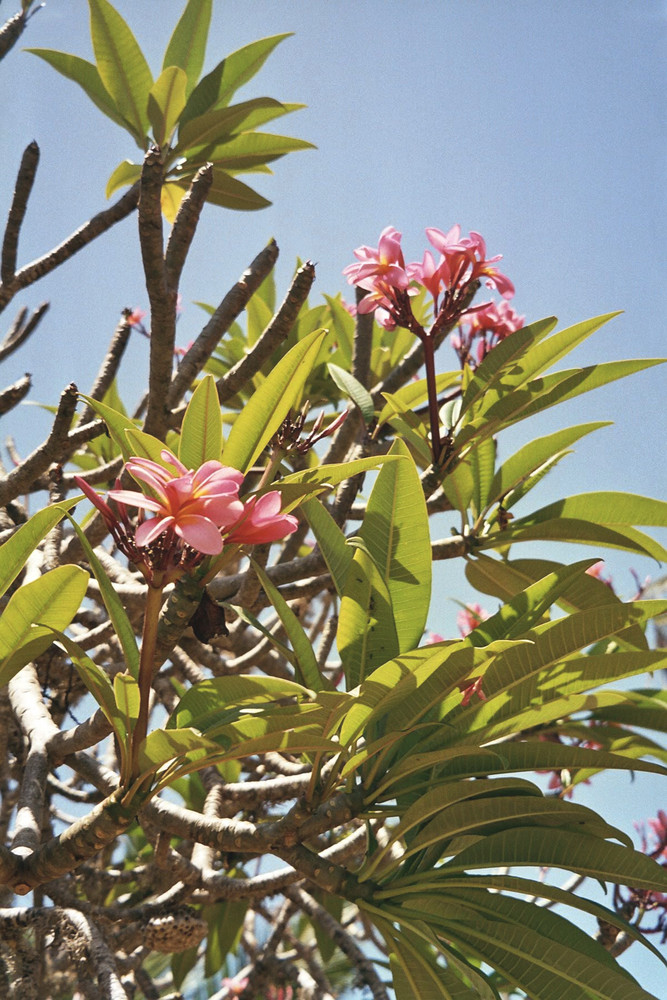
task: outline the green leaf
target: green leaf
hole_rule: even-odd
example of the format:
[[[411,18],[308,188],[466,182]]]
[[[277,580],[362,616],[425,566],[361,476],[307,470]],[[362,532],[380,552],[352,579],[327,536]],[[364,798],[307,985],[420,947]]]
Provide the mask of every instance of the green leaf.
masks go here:
[[[329,362],[327,367],[332,379],[338,388],[348,396],[356,405],[360,411],[365,423],[369,424],[374,418],[374,406],[372,398],[369,392],[354,376],[337,365]]]
[[[12,535],[10,539],[0,547],[0,596],[2,596],[21,571],[29,556],[50,531],[62,520],[68,510],[76,504],[80,498],[75,497],[70,500],[46,507],[36,513]]]
[[[92,548],[83,530],[69,514],[68,516],[84,550],[86,557],[98,583],[104,604],[117,636],[123,650],[126,666],[132,676],[137,680],[139,671],[139,653],[133,627],[117,594],[99,559]]]
[[[489,503],[489,497],[494,474],[496,451],[496,441],[490,436],[479,443],[477,447],[472,448],[468,455],[468,459],[472,473],[474,484],[474,489],[472,499],[475,514],[478,518]]]
[[[589,519],[597,523],[609,525],[614,528],[621,525],[636,525],[667,526],[667,502],[629,493],[609,491],[588,493],[571,496],[550,504],[516,522],[522,525],[530,525],[557,518]]]
[[[139,751],[138,764],[142,774],[153,772],[173,761],[184,759],[184,763],[200,767],[221,756],[224,752],[218,744],[206,738],[194,729],[187,728],[159,729],[149,733]]]
[[[141,176],[141,166],[127,159],[125,159],[116,167],[108,179],[105,194],[107,199],[117,190],[121,187],[134,184]]]
[[[452,471],[445,476],[442,484],[445,495],[455,510],[464,515],[468,509],[475,492],[475,481],[469,461],[464,460],[455,465]]]
[[[236,953],[240,940],[245,918],[249,905],[249,901],[242,899],[230,899],[219,902],[212,906],[203,907],[201,916],[209,923],[209,931],[207,938],[204,973],[206,977],[212,976],[221,969],[228,955]]]
[[[503,463],[495,474],[489,493],[490,502],[498,501],[555,455],[570,447],[573,443],[590,433],[600,428],[611,425],[610,421],[597,421],[571,427],[531,441]]]
[[[424,943],[415,935],[405,929],[400,933],[386,934],[393,979],[393,984],[397,1000],[478,1000],[480,995],[476,990],[470,989],[448,968],[444,968],[435,962],[435,953],[430,953]]]
[[[113,684],[114,696],[118,710],[122,717],[126,732],[132,734],[139,714],[140,700],[139,688],[136,680],[128,673],[114,675]]]
[[[260,388],[253,394],[248,403],[237,417],[229,435],[224,451],[225,463],[244,472],[253,465],[290,411],[298,405],[304,384],[308,378],[326,332],[322,330],[313,332],[295,345],[272,370]]]
[[[160,146],[169,141],[176,126],[180,115],[185,105],[187,79],[185,71],[175,66],[170,66],[164,69],[151,88],[148,96],[147,111],[148,117],[153,130],[153,135],[156,142]]]
[[[528,352],[531,347],[537,344],[549,334],[558,321],[555,317],[550,317],[521,328],[511,334],[496,346],[493,351],[489,352],[470,378],[462,398],[461,417],[477,402],[490,395],[489,390],[494,386],[512,369],[517,373],[523,373],[519,362]]]
[[[343,593],[347,573],[352,562],[354,553],[352,547],[348,545],[345,536],[328,511],[320,501],[314,498],[307,500],[301,504],[301,510],[306,517],[331,574],[333,584],[339,596]]]
[[[179,459],[188,469],[197,470],[208,460],[220,461],[222,452],[222,421],[215,379],[210,375],[206,375],[197,386],[189,402],[183,419],[179,451]]]
[[[468,636],[468,640],[475,646],[482,646],[496,639],[517,637],[526,632],[540,621],[544,614],[571,582],[593,564],[594,560],[584,560],[553,572],[529,587],[515,597],[490,618],[480,623]]]
[[[295,613],[289,606],[263,569],[252,559],[253,567],[268,597],[279,616],[294,650],[296,672],[299,683],[316,692],[322,689],[325,685],[311,643]]]
[[[396,440],[390,450],[390,455],[403,456],[403,461],[385,464],[380,471],[367,504],[365,516],[359,533],[365,544],[388,589],[398,644],[398,652],[404,652],[417,646],[422,636],[429,610],[431,587],[431,547],[427,509],[418,473],[408,449],[402,441]]]
[[[136,422],[123,413],[102,402],[80,393],[80,398],[84,400],[105,423],[110,435],[118,446],[125,462],[134,454],[130,450],[125,433],[126,428],[137,430]]]
[[[336,486],[350,478],[364,472],[380,469],[383,465],[396,462],[403,462],[403,457],[396,454],[390,454],[352,460],[347,462],[320,465],[286,475],[281,481],[282,485],[301,484],[322,484],[330,487]]]
[[[224,145],[237,132],[249,128],[249,119],[259,117],[262,111],[267,118],[276,117],[283,113],[284,104],[272,98],[260,97],[222,108],[216,108],[189,120],[179,129],[178,143],[174,150],[175,156],[183,156],[193,162],[217,162],[219,158],[217,152],[219,148],[224,159]]]
[[[582,832],[575,833],[559,829],[552,829],[547,838],[539,828],[513,828],[482,839],[463,850],[442,866],[446,871],[462,871],[471,869],[537,866],[554,867],[576,872],[598,879],[649,891],[667,890],[667,871],[652,859],[633,849],[614,844]]]
[[[567,542],[621,549],[636,552],[653,558],[660,562],[667,560],[667,549],[654,539],[639,530],[620,524],[611,524],[597,523],[593,520],[562,517],[555,517],[550,520],[541,520],[531,523],[529,518],[518,520],[502,531],[494,531],[480,540],[479,549],[502,547],[521,542],[541,540]]]
[[[428,399],[428,391],[426,378],[406,384],[392,394],[383,394],[384,398],[388,400],[387,404],[382,409],[378,418],[378,427],[382,426],[393,413],[409,412]],[[461,371],[442,373],[436,376],[436,390],[438,395],[450,387],[458,385],[461,379]]]
[[[107,0],[88,0],[90,11],[91,37],[99,74],[105,87],[123,116],[131,125],[133,134],[142,147],[149,125],[147,110],[148,96],[153,84],[152,74],[144,56],[131,30],[123,18]]]
[[[32,629],[33,623],[61,630],[67,628],[78,610],[85,595],[89,576],[81,567],[66,564],[51,570],[32,582],[24,584],[11,596],[0,618],[0,686],[4,686],[25,663],[12,662],[12,657],[26,643],[44,635],[44,630]]]
[[[337,638],[337,646],[344,667],[348,691],[360,684],[369,673],[398,654],[398,638],[391,606],[391,599],[386,582],[369,554],[358,547],[347,572],[341,602]]]
[[[118,742],[121,754],[121,771],[124,775],[129,752],[129,742],[123,714],[116,704],[113,687],[104,671],[98,666],[92,660],[78,644],[67,637],[61,630],[51,629],[58,642],[65,650],[82,681],[102,710],[112,727]]]
[[[212,9],[212,0],[189,0],[173,32],[164,55],[163,70],[169,67],[178,67],[185,72],[187,79],[186,95],[189,96],[197,82],[204,60]]]
[[[206,199],[211,203],[221,207],[239,211],[253,211],[268,207],[272,203],[247,185],[233,177],[222,169],[215,167],[212,172],[213,180]]]
[[[39,48],[30,48],[25,50],[40,57],[62,75],[78,84],[84,91],[91,101],[110,119],[137,138],[132,125],[124,116],[103,83],[97,67],[93,64],[75,55],[55,50]]]
[[[272,162],[291,152],[317,148],[312,143],[297,138],[252,131],[238,134],[206,151],[206,156],[213,164],[226,170],[244,171],[255,166]]]
[[[230,101],[234,93],[257,73],[273,50],[280,42],[292,34],[286,33],[261,39],[251,43],[234,52],[221,61],[214,69],[197,84],[189,99],[181,119],[183,124],[193,118],[201,115],[213,108],[226,106]]]
[[[257,676],[227,676],[199,682],[187,690],[173,711],[167,725],[168,729],[193,727],[204,733],[227,719],[238,718],[242,705],[257,706],[280,699],[307,698],[309,694],[308,690],[294,682],[277,678]]]

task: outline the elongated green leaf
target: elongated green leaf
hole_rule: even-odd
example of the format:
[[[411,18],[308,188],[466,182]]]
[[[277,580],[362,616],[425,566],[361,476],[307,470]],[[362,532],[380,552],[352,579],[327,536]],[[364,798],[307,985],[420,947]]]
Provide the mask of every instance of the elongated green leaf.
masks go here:
[[[345,671],[348,690],[355,687],[377,667],[396,656],[399,650],[398,640],[388,587],[369,554],[362,549],[357,549],[347,571],[340,610],[337,638],[337,645]]]
[[[149,128],[147,109],[148,96],[153,84],[152,74],[144,56],[131,30],[123,18],[107,0],[88,0],[90,11],[91,35],[98,71],[103,83],[122,115],[130,124],[138,142],[141,146]]]
[[[522,371],[521,364],[530,347],[537,344],[549,334],[558,321],[554,316],[533,323],[514,332],[495,347],[493,351],[488,353],[483,361],[471,376],[462,398],[461,415],[465,414],[476,402],[489,393],[490,388],[512,370],[516,375]]]
[[[432,894],[410,899],[410,905],[403,906],[404,919],[423,919],[427,913],[435,924],[436,932],[489,964],[512,983],[526,991],[527,995],[545,1000],[581,1000],[583,996],[603,1000],[653,1000],[624,969],[617,965],[601,945],[590,938],[560,915],[544,910],[536,914],[534,921],[528,917],[528,905],[519,900],[511,900],[503,896],[489,897],[489,906],[494,912],[487,920],[477,908],[464,905],[451,898],[440,899]]]
[[[561,518],[590,519],[596,522],[614,527],[622,525],[638,525],[667,526],[667,502],[634,494],[610,491],[581,494],[568,497],[550,504],[517,522],[522,525],[537,524],[557,517]]]
[[[243,929],[245,917],[250,905],[248,899],[230,899],[219,902],[212,906],[202,908],[202,916],[209,924],[209,931],[207,936],[204,973],[206,977],[212,976],[221,969],[229,953],[235,953],[238,947]]]
[[[224,155],[224,143],[229,142],[235,133],[248,127],[249,117],[258,117],[258,113],[263,111],[267,117],[275,117],[281,114],[284,106],[277,100],[267,97],[260,97],[226,107],[210,110],[199,116],[189,120],[179,129],[178,143],[174,150],[174,155],[183,156],[194,162],[207,161],[216,163],[220,160],[219,151]],[[220,161],[221,166],[227,166]]]
[[[137,429],[136,423],[125,414],[120,412],[101,401],[95,400],[84,394],[79,394],[82,398],[106,424],[110,435],[118,446],[123,456],[124,461],[128,460],[133,453],[130,449],[125,433],[126,428]]]
[[[70,658],[82,681],[100,707],[112,727],[117,738],[121,753],[121,769],[124,774],[129,749],[128,736],[125,726],[124,714],[117,707],[113,688],[107,676],[101,668],[95,664],[92,660],[78,644],[67,637],[63,632],[56,629],[50,629],[54,636]]]
[[[86,557],[98,583],[103,600],[118,639],[123,650],[126,666],[133,677],[137,680],[139,671],[139,653],[135,636],[134,630],[119,598],[101,563],[91,546],[83,530],[69,514],[68,516],[84,550]]]
[[[113,171],[108,180],[105,192],[105,195],[108,199],[115,191],[124,186],[133,184],[141,177],[141,166],[125,158]]]
[[[387,932],[386,940],[389,947],[390,961],[397,1000],[475,1000],[480,994],[466,987],[451,970],[443,968],[436,963],[434,954],[428,952],[423,942],[406,930],[399,934]]]
[[[207,159],[216,166],[232,171],[244,171],[250,168],[272,162],[291,152],[316,148],[313,143],[296,138],[255,131],[238,134],[206,151]]]
[[[215,380],[211,375],[206,375],[198,385],[189,402],[183,420],[179,452],[179,460],[189,469],[196,470],[209,460],[220,461],[222,450],[222,421]]]
[[[486,438],[478,447],[471,449],[468,458],[473,477],[474,485],[473,500],[475,516],[479,516],[488,505],[491,486],[494,474],[496,450],[496,444],[494,438]]]
[[[510,544],[540,540],[568,542],[627,550],[651,557],[660,562],[667,560],[667,549],[654,539],[640,531],[622,524],[609,524],[599,523],[593,520],[564,517],[555,517],[549,520],[542,520],[526,524],[523,520],[514,522],[503,531],[495,531],[484,537],[479,548],[503,548]]]
[[[599,428],[612,425],[610,421],[597,421],[571,427],[532,441],[506,460],[496,473],[490,488],[490,502],[498,500],[519,484],[524,479],[556,454],[568,448],[576,441]]]
[[[321,465],[286,475],[281,482],[285,484],[325,484],[329,486],[336,486],[348,479],[361,473],[382,468],[385,464],[404,461],[403,455],[394,454],[357,459],[346,462]]]
[[[533,380],[516,393],[506,397],[497,407],[494,417],[507,426],[527,418],[550,407],[566,401],[609,383],[654,366],[664,363],[664,359],[642,359],[606,362],[584,368],[562,371]]]
[[[47,507],[36,513],[23,525],[0,548],[0,596],[2,596],[21,571],[27,559],[53,527],[60,522],[68,510],[76,504],[79,498],[75,497],[69,500]]]
[[[203,65],[205,54],[212,9],[212,0],[189,0],[173,32],[164,55],[163,70],[169,67],[179,67],[185,72],[187,79],[186,95],[189,96],[196,84]]]
[[[199,82],[191,94],[181,119],[183,123],[203,114],[213,108],[227,106],[236,90],[257,73],[273,50],[281,41],[290,36],[291,32],[261,39],[242,47],[225,58],[208,74]]]
[[[403,456],[405,460],[383,465],[369,498],[363,523],[359,533],[388,588],[399,652],[404,652],[417,646],[422,636],[429,610],[431,587],[431,548],[427,509],[417,470],[405,444],[396,439],[389,454]]]
[[[475,492],[475,478],[469,461],[461,461],[443,478],[443,491],[454,509],[465,515]]]
[[[125,117],[104,84],[96,66],[86,60],[75,55],[55,50],[39,48],[25,49],[40,57],[62,75],[78,84],[90,99],[106,116],[136,137],[132,124]]]
[[[170,716],[167,728],[195,728],[205,733],[209,729],[218,724],[221,718],[226,719],[226,712],[231,709],[235,713],[233,717],[237,717],[239,708],[243,705],[259,705],[282,699],[307,698],[309,694],[308,690],[297,683],[279,678],[255,676],[229,676],[204,681],[194,684],[183,696]]]
[[[255,211],[269,206],[271,202],[247,185],[216,166],[213,170],[213,180],[206,199],[213,204],[233,210],[242,211]],[[187,180],[184,189],[187,189]]]
[[[222,755],[221,746],[207,739],[193,728],[161,729],[149,733],[139,752],[139,766],[142,773],[149,773],[172,761],[184,757],[189,762],[200,766]]]
[[[422,379],[408,384],[391,394],[391,400],[382,409],[378,418],[378,426],[382,426],[394,412],[405,412],[410,411],[427,400],[428,396],[428,391],[426,379]],[[461,371],[442,373],[436,376],[436,390],[438,394],[449,388],[457,385],[461,379]],[[388,394],[384,397],[389,399]]]
[[[114,696],[117,708],[122,717],[125,730],[130,736],[133,731],[139,714],[140,700],[139,688],[136,680],[128,673],[114,675],[113,684]]]
[[[343,593],[347,574],[354,555],[354,550],[347,543],[344,534],[322,503],[313,498],[302,503],[300,509],[304,514],[316,539],[332,578],[333,583],[339,596]]]
[[[147,458],[173,473],[173,470],[162,456],[162,452],[166,449],[165,442],[133,426],[125,428],[126,449],[129,445],[130,456]],[[145,488],[142,482],[142,490]]]
[[[244,409],[235,420],[224,450],[224,462],[244,472],[252,466],[291,409],[297,405],[300,400],[302,390],[327,331],[314,331],[294,346],[273,369],[260,388],[253,395]]]
[[[562,564],[545,560],[503,560],[492,559],[480,552],[474,560],[468,560],[466,567],[466,577],[473,587],[479,591],[498,597],[505,602],[532,583],[557,569]],[[575,579],[557,600],[558,606],[569,613],[585,610],[607,604],[622,604],[612,588],[588,573],[584,573]],[[649,648],[643,630],[640,626],[631,625],[615,635],[615,640],[624,648]]]
[[[22,586],[11,596],[0,618],[0,686],[4,686],[24,664],[10,661],[12,657],[26,642],[38,637],[31,628],[34,623],[62,630],[69,626],[85,595],[89,576],[81,567],[66,564],[49,571],[39,578]]]
[[[370,423],[374,416],[374,404],[369,392],[352,374],[335,364],[329,363],[327,367],[331,376],[337,387],[349,397],[357,406],[366,424]]]
[[[162,145],[170,140],[186,101],[186,91],[187,79],[185,71],[175,66],[170,66],[164,69],[151,88],[148,96],[147,111],[149,120],[153,130],[153,135],[157,144]]]
[[[294,650],[298,681],[306,687],[317,692],[325,685],[311,643],[295,613],[289,606],[263,569],[253,560],[253,567],[268,597],[279,616]]]
[[[481,646],[495,639],[516,637],[527,631],[540,621],[544,614],[571,582],[593,564],[594,560],[585,560],[555,571],[529,587],[498,611],[495,615],[479,624],[467,637],[474,646]]]

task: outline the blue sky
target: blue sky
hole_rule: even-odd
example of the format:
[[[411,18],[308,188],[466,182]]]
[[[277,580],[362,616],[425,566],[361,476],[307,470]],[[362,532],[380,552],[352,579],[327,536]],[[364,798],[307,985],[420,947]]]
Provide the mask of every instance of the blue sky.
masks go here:
[[[271,235],[279,242],[278,289],[285,288],[297,256],[319,262],[315,295],[343,289],[342,269],[359,243],[373,243],[388,223],[403,231],[406,256],[421,259],[426,225],[447,229],[455,222],[485,234],[490,253],[503,253],[503,269],[517,285],[516,308],[531,320],[556,313],[564,325],[618,308],[625,312],[576,351],[576,363],[665,354],[665,65],[666,8],[663,2],[496,0],[215,0],[208,69],[223,55],[260,36],[293,30],[242,96],[268,95],[309,104],[307,109],[281,120],[278,130],[308,139],[319,148],[277,161],[274,177],[257,177],[257,188],[275,204],[263,213],[236,214],[211,207],[204,216],[183,280],[184,310],[178,335],[184,344],[198,332],[202,317],[193,300],[217,301]],[[0,66],[4,99],[0,212],[8,205],[22,149],[33,137],[41,144],[42,160],[19,249],[21,264],[44,252],[104,205],[105,180],[120,159],[137,155],[127,135],[97,112],[75,85],[61,78],[33,56],[14,51]],[[5,330],[19,307],[51,299],[51,311],[30,344],[4,364],[2,386],[31,370],[34,382],[33,400],[51,404],[70,379],[87,389],[123,306],[146,306],[134,219],[130,219],[14,302],[5,313]],[[659,367],[599,391],[518,430],[501,445],[507,454],[530,438],[584,420],[613,419],[616,424],[587,439],[541,488],[537,503],[593,489],[621,489],[664,498],[665,370]],[[23,45],[58,48],[91,57],[84,0],[48,0],[23,35]],[[157,71],[182,0],[116,0]],[[664,784],[601,778],[583,800],[597,808],[622,784],[626,825],[664,805]],[[431,628],[451,633],[456,609],[447,598],[466,596],[458,569],[440,566]],[[38,410],[25,408],[5,419],[1,437],[12,432],[24,454],[44,436],[49,418]],[[135,338],[120,382],[129,404],[139,396],[147,360],[146,342]],[[643,577],[665,569],[616,553],[606,553],[608,566],[623,594],[632,593],[631,566]],[[452,367],[453,358],[443,353],[441,367]],[[597,553],[572,549],[573,558]]]

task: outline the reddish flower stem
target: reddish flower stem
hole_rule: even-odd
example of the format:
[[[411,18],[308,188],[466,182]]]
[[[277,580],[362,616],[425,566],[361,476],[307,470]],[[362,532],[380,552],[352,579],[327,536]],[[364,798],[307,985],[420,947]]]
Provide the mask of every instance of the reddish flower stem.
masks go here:
[[[437,392],[436,382],[434,342],[430,336],[424,335],[421,339],[423,344],[428,396],[428,402],[432,444],[433,464],[437,466],[441,455],[442,447],[440,432],[440,423]]]
[[[131,770],[131,779],[139,776],[138,759],[139,749],[147,734],[148,726],[149,703],[157,641],[158,622],[162,604],[163,586],[156,587],[149,585],[147,589],[146,603],[145,607],[138,681],[140,697],[139,713],[132,737]]]

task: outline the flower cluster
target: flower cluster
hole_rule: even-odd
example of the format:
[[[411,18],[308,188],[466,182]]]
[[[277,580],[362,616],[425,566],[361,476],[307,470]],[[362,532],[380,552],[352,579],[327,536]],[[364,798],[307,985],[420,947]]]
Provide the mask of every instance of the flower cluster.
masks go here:
[[[188,469],[165,448],[161,453],[162,464],[140,457],[132,457],[125,466],[137,481],[147,487],[145,493],[122,489],[119,482],[107,495],[116,505],[118,514],[78,476],[77,484],[101,513],[120,550],[150,579],[158,572],[168,572],[171,579],[193,566],[206,555],[219,555],[224,543],[251,544],[276,541],[295,531],[298,523],[294,516],[282,513],[280,493],[272,491],[244,502],[237,496],[244,476],[239,471],[212,460],[206,462],[196,471]],[[133,527],[127,512],[127,506],[138,508],[141,512],[138,526]],[[154,516],[144,520],[144,511],[150,511]]]
[[[462,317],[456,332],[451,337],[451,344],[459,357],[462,367],[467,364],[475,365],[481,363],[488,352],[510,334],[521,328],[524,324],[525,317],[518,314],[506,299],[499,302],[490,301],[468,310]]]
[[[462,238],[460,226],[455,225],[447,233],[435,228],[426,228],[426,235],[437,255],[427,248],[421,262],[406,263],[401,248],[401,233],[390,226],[382,231],[377,248],[362,246],[354,251],[357,262],[346,267],[343,272],[351,283],[369,292],[357,306],[360,313],[375,312],[377,321],[388,329],[403,326],[422,338],[433,335],[455,324],[464,316],[482,280],[488,288],[495,288],[505,301],[514,295],[514,285],[495,265],[501,256],[487,258],[486,243],[480,233],[474,232]],[[433,297],[434,322],[428,335],[417,321],[410,306],[410,298],[418,293],[420,285]],[[503,322],[509,321],[509,317],[502,313]]]

